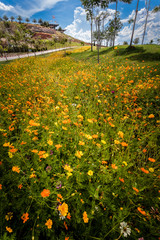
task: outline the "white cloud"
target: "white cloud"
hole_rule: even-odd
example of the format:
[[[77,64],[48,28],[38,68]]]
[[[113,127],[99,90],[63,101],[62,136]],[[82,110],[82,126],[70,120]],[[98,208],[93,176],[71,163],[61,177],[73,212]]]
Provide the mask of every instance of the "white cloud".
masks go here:
[[[7,11],[11,11],[15,8],[13,6],[9,5],[5,5],[4,3],[0,2],[0,10]]]
[[[36,13],[37,13],[46,9],[52,8],[55,4],[61,1],[69,1],[67,0],[33,0],[27,1],[29,0],[22,0],[24,1],[19,0],[18,2],[17,0],[17,5],[15,6],[14,7],[9,5],[9,6],[6,5],[1,2],[0,3],[0,10],[9,11],[17,15],[21,15],[23,17],[30,17]]]
[[[74,19],[72,23],[65,28],[66,30],[66,32],[65,33],[75,38],[82,40],[86,42],[90,42],[90,34],[91,36],[90,29],[90,24],[87,20],[86,22],[86,13],[84,9],[80,7],[77,7],[74,12]]]
[[[77,7],[74,12],[74,20],[71,24],[66,27],[66,34],[67,34],[75,38],[82,40],[86,42],[90,42],[90,23],[86,21],[86,13],[84,9],[80,7]],[[154,13],[153,14],[151,10],[149,13],[145,39],[144,43],[148,43],[153,39],[155,44],[160,35],[160,12]],[[127,18],[121,20],[123,24],[124,24],[122,29],[119,33],[119,35],[116,39],[116,44],[123,44],[124,41],[127,41],[129,44],[132,32],[133,24],[129,25],[128,22],[129,19],[134,19],[135,13],[134,9]],[[138,37],[139,37],[141,44],[143,34],[145,21],[146,17],[146,12],[145,8],[143,8],[139,10],[137,17],[136,25],[135,26],[134,39]],[[109,23],[109,19],[113,19],[113,16],[114,10],[110,9],[106,10],[112,15],[106,19],[105,24]]]

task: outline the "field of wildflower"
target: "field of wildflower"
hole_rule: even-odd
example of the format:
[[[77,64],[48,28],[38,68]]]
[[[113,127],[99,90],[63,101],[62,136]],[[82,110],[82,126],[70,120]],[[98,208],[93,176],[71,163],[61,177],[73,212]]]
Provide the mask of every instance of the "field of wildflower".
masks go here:
[[[0,73],[0,240],[7,240],[87,240],[91,239],[106,240],[130,239],[135,240],[160,240],[160,182],[159,161],[160,139],[160,108],[160,65],[158,60],[151,61],[126,58],[119,46],[114,49],[100,50],[100,65],[96,61],[96,55],[90,53],[89,47],[82,47],[72,51],[55,53],[44,57],[21,59],[1,66]]]

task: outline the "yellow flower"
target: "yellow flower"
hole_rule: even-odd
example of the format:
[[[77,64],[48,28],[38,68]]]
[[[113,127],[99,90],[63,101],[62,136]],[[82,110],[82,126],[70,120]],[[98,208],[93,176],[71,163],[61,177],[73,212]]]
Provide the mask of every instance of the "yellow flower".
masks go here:
[[[154,168],[149,168],[150,173],[151,172],[154,172]]]
[[[53,141],[50,139],[46,142],[51,146],[53,145]]]
[[[104,144],[106,144],[106,141],[102,140],[100,141]]]
[[[81,158],[83,155],[82,151],[77,151],[75,154],[76,157]]]
[[[114,140],[115,145],[116,144],[120,144],[120,141],[116,140]]]
[[[84,145],[86,144],[82,141],[79,141],[78,145]]]
[[[51,219],[50,219],[49,218],[45,224],[49,230],[50,228],[51,230],[53,223]]]
[[[120,136],[123,140],[124,135],[122,131],[120,131],[118,132],[119,138]]]
[[[91,170],[89,170],[87,174],[90,176],[93,176],[93,171]]]
[[[8,152],[8,154],[9,158],[13,158],[13,154],[10,152]]]
[[[66,170],[70,173],[74,170],[68,165],[65,165],[64,168]]]
[[[123,161],[123,163],[126,167],[128,165],[127,162]]]
[[[13,231],[11,228],[6,226],[6,230],[10,233],[14,232]]]
[[[58,210],[59,210],[61,215],[64,216],[66,216],[68,212],[68,205],[65,203],[61,204],[63,205],[59,205]]]

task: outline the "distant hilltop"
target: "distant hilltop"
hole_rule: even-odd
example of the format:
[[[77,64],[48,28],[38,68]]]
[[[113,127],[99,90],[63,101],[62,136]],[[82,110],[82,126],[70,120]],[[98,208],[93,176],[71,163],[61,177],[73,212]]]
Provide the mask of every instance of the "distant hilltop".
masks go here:
[[[33,23],[35,24],[29,23],[20,23],[12,21],[0,21],[0,52],[1,54],[5,53],[18,52],[33,52],[37,51],[53,49],[55,45],[61,44],[61,47],[62,46],[67,43],[71,45],[76,44],[86,44],[82,41],[74,38],[66,34],[65,35],[65,30],[63,30],[60,26],[57,30],[58,25],[60,24],[48,24],[50,23],[45,24],[41,24]]]

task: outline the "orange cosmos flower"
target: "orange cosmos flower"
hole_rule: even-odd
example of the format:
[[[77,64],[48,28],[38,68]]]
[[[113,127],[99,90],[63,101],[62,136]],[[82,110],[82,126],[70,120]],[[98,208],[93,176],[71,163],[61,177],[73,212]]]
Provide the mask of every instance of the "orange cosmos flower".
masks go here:
[[[88,223],[89,219],[88,218],[86,210],[83,214],[83,219],[84,223]]]
[[[20,172],[20,168],[17,166],[13,166],[12,169],[13,172],[15,172],[19,173]]]
[[[93,134],[95,135],[91,135],[93,136],[91,137],[95,139],[99,137],[98,136],[97,134]]]
[[[67,231],[68,229],[68,227],[65,221],[64,220],[64,225],[66,229]]]
[[[14,127],[10,126],[9,125],[9,130],[12,131],[14,130]]]
[[[13,231],[11,228],[6,226],[6,230],[10,233],[14,232]]]
[[[154,118],[154,114],[151,114],[147,117],[150,118]]]
[[[40,126],[40,124],[35,122],[33,121],[35,120],[30,120],[29,123],[31,126]]]
[[[124,183],[124,179],[119,177],[119,180]]]
[[[65,240],[69,240],[69,237],[65,237]]]
[[[55,144],[56,150],[59,150],[60,147],[61,149],[62,145],[58,144],[56,146]]]
[[[71,219],[71,214],[69,212],[67,215],[67,219],[71,220],[69,219]]]
[[[9,152],[14,153],[15,153],[19,150],[17,149],[13,148],[9,150]]]
[[[129,145],[125,142],[121,142],[121,144],[122,146],[127,147]]]
[[[49,218],[45,224],[49,230],[50,228],[51,230],[52,226],[53,223],[51,219],[50,220]]]
[[[2,190],[2,184],[0,184],[0,190]]]
[[[111,164],[111,167],[114,169],[118,169],[118,168],[115,164]]]
[[[21,217],[21,218],[23,221],[24,224],[29,218],[28,216],[30,215],[28,213],[24,213]]]
[[[68,212],[68,205],[65,203],[61,204],[63,205],[59,205],[58,210],[59,210],[61,215],[64,216],[66,216]]]
[[[21,184],[17,186],[19,187],[18,188],[20,189],[24,186]]]
[[[156,160],[152,158],[148,158],[149,161],[153,162],[157,161]]]
[[[41,196],[44,198],[49,196],[50,194],[50,190],[46,189],[45,189],[41,192]]]
[[[132,187],[134,191],[136,191],[138,194],[139,190],[137,188],[133,187]]]
[[[143,168],[141,168],[142,171],[147,174],[149,173],[149,171]]]
[[[139,207],[137,209],[142,215],[147,216],[146,212],[142,209]]]

